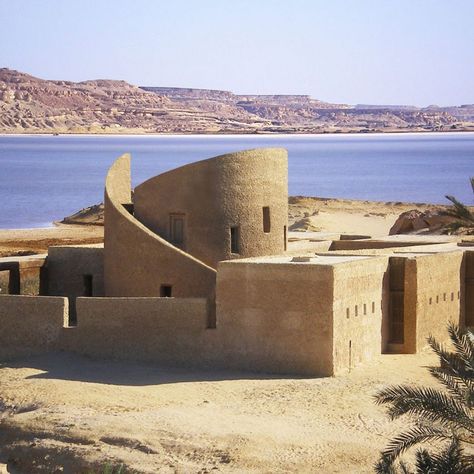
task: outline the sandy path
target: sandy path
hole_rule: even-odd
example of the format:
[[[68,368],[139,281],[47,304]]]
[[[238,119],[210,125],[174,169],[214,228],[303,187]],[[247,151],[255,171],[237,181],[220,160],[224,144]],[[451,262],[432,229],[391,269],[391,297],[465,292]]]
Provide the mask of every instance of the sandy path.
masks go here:
[[[432,383],[425,366],[437,361],[432,354],[385,356],[342,377],[313,379],[273,378],[251,374],[190,372],[185,370],[166,370],[149,366],[94,361],[66,354],[48,355],[6,364],[0,371],[1,398],[7,407],[17,406],[21,412],[6,419],[1,427],[3,463],[9,457],[18,460],[18,467],[31,468],[33,460],[41,458],[45,468],[34,472],[54,472],[54,465],[74,466],[73,472],[81,472],[79,466],[94,465],[98,473],[108,460],[114,464],[122,462],[137,472],[281,472],[368,473],[389,436],[401,429],[403,422],[390,423],[381,409],[373,404],[372,396],[376,390],[390,383],[413,382]]]

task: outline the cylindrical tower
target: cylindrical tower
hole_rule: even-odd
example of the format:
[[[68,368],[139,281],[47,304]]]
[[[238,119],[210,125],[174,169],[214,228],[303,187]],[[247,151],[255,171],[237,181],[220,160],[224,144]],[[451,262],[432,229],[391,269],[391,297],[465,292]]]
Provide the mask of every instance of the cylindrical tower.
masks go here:
[[[224,155],[187,165],[152,178],[135,188],[134,197],[134,216],[152,231],[211,267],[216,268],[218,261],[236,258],[281,254],[286,250],[288,207],[288,176],[287,153],[285,149],[270,148],[244,151]]]

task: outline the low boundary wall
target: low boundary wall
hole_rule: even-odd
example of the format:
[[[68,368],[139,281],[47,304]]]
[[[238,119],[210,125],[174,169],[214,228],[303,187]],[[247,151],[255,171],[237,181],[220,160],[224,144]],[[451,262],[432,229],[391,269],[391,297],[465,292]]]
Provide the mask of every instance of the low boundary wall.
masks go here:
[[[19,357],[44,353],[58,349],[64,322],[68,314],[68,299],[63,297],[41,297],[18,295],[2,295],[0,299],[0,360],[4,360]]]
[[[207,329],[208,313],[208,303],[206,298],[198,298],[114,297],[104,298],[80,298],[76,299],[77,326],[64,328],[62,343],[64,349],[95,357],[155,362],[179,366],[205,365],[213,351],[212,346],[215,330]]]

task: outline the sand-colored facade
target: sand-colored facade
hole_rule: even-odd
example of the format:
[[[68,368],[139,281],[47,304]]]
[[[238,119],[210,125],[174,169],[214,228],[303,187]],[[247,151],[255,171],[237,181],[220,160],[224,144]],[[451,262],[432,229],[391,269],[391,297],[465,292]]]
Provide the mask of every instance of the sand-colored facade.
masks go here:
[[[288,197],[287,184],[288,176],[287,153],[282,149],[260,149],[224,155],[190,164],[155,177],[136,187],[134,191],[134,213],[137,219],[155,233],[169,241],[173,241],[173,224],[176,219],[182,220],[183,230],[181,239],[176,243],[182,249],[211,267],[216,269],[218,261],[258,256],[282,254],[286,247],[286,229],[288,218]],[[231,238],[231,229],[236,229],[237,248],[232,251]]]
[[[9,348],[0,354],[2,358],[53,350],[68,350],[96,357],[140,360],[162,364],[314,376],[337,375],[384,352],[415,353],[423,349],[430,334],[444,341],[448,322],[471,326],[474,322],[474,249],[450,243],[412,238],[376,240],[361,236],[331,238],[317,235],[307,239],[294,234],[288,239],[287,155],[284,149],[263,149],[228,154],[179,168],[146,181],[132,192],[130,177],[130,155],[123,155],[110,167],[105,186],[105,245],[51,247],[48,256],[0,259],[0,288],[9,295],[0,297],[0,345]]]

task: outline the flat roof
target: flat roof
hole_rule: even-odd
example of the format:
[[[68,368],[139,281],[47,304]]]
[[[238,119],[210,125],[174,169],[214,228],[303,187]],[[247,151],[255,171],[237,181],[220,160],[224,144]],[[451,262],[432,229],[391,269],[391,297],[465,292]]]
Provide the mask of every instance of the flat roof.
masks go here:
[[[355,255],[319,255],[313,254],[307,255],[295,256],[288,256],[284,255],[276,256],[267,256],[230,260],[226,260],[225,263],[238,264],[254,263],[255,264],[283,264],[306,265],[333,265],[350,262],[377,258],[377,256]]]
[[[81,248],[81,249],[86,248],[104,248],[104,243],[97,243],[93,244],[62,244],[49,246],[48,248],[72,249]]]

